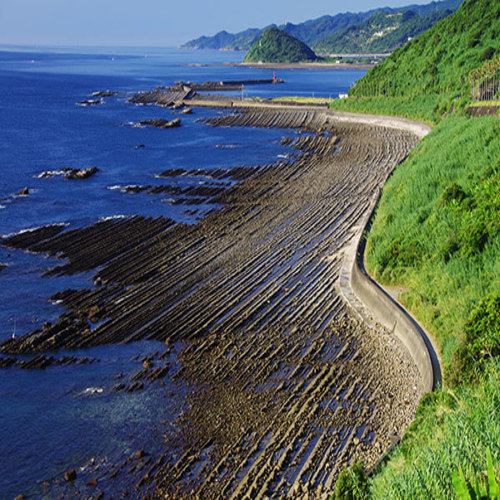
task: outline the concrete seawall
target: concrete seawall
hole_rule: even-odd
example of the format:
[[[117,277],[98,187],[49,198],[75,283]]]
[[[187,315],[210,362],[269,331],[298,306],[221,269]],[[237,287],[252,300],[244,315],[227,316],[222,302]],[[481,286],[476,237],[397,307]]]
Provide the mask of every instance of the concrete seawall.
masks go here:
[[[366,216],[358,228],[356,234],[346,252],[340,277],[339,283],[341,294],[355,312],[369,325],[373,326],[377,323],[394,333],[411,355],[418,368],[426,392],[431,391],[442,384],[442,373],[438,354],[429,336],[402,305],[396,301],[377,283],[368,274],[364,265],[365,231],[369,228],[374,209],[380,197],[381,189],[373,197],[372,204]]]

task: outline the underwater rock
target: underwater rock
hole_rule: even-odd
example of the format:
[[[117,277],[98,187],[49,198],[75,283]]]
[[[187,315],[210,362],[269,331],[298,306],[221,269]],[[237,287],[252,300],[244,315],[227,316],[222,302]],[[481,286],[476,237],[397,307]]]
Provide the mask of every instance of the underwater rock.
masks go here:
[[[100,91],[94,92],[90,95],[93,97],[111,97],[117,95],[117,92],[107,90],[105,91]]]
[[[64,475],[64,478],[66,482],[70,482],[75,480],[77,476],[76,471],[73,469],[69,469],[71,470],[67,470]]]

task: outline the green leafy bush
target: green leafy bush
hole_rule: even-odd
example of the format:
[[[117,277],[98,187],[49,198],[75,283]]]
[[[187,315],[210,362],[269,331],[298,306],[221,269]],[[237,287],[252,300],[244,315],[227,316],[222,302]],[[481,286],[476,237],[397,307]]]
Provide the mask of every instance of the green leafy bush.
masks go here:
[[[465,199],[467,195],[461,186],[456,183],[452,183],[452,184],[446,187],[441,197],[442,202],[445,204],[455,201],[459,203]]]
[[[361,500],[368,497],[368,479],[364,470],[362,463],[358,462],[342,471],[339,475],[335,486],[334,495],[335,500]]]
[[[452,365],[452,375],[455,382],[459,382],[467,380],[483,371],[485,363],[492,357],[496,357],[500,355],[500,293],[492,293],[485,297],[472,312],[464,330],[464,334],[458,349],[454,357]]]

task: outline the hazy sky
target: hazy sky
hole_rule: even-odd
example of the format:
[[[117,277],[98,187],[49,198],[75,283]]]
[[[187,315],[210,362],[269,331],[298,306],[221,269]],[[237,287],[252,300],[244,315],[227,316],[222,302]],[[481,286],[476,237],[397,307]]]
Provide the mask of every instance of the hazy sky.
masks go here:
[[[38,44],[42,45],[63,44],[77,45],[82,44],[152,45],[175,46],[204,34],[211,35],[223,29],[230,32],[237,32],[249,27],[263,27],[271,23],[280,24],[288,21],[296,23],[328,14],[332,15],[344,11],[358,12],[384,6],[397,7],[410,4],[426,4],[432,0],[351,0],[347,2],[336,0],[192,0],[188,1],[174,0],[0,0],[0,43],[13,44]]]

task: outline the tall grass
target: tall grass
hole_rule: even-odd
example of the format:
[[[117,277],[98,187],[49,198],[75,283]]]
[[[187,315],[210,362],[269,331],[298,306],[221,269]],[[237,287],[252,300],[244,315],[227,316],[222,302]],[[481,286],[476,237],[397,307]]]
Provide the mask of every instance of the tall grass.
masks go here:
[[[406,291],[399,297],[436,338],[444,364],[446,389],[426,395],[419,405],[417,417],[406,433],[401,445],[392,452],[387,461],[371,478],[370,493],[371,498],[407,499],[456,498],[452,476],[461,468],[469,485],[485,479],[486,451],[490,447],[497,476],[500,460],[500,313],[497,306],[500,302],[500,120],[496,117],[471,118],[452,116],[442,120],[396,170],[385,186],[367,242],[367,268],[380,282],[399,285]],[[457,371],[468,373],[468,377],[457,377]]]
[[[440,347],[445,366],[448,367],[468,317],[477,303],[489,293],[500,291],[500,123],[497,117],[474,119],[451,117],[442,121],[422,142],[403,165],[397,168],[385,187],[367,243],[367,265],[370,272],[382,283],[402,285],[407,291],[400,298],[419,318],[434,335]]]
[[[459,98],[457,93],[446,93],[442,94],[434,94],[411,96],[383,97],[350,97],[347,99],[336,99],[330,104],[330,108],[342,111],[398,116],[420,120],[432,125],[437,123],[451,110],[463,109],[469,100],[468,98]]]
[[[478,385],[458,388],[453,395],[441,392],[431,393],[425,396],[419,407],[417,417],[406,433],[400,446],[393,451],[388,462],[381,466],[371,480],[370,490],[372,498],[397,499],[452,499],[456,498],[453,482],[453,472],[461,468],[466,479],[473,485],[477,480],[484,481],[487,467],[487,449],[490,449],[493,461],[498,466],[500,460],[500,364],[498,359],[492,362]],[[498,478],[498,467],[496,473]]]

